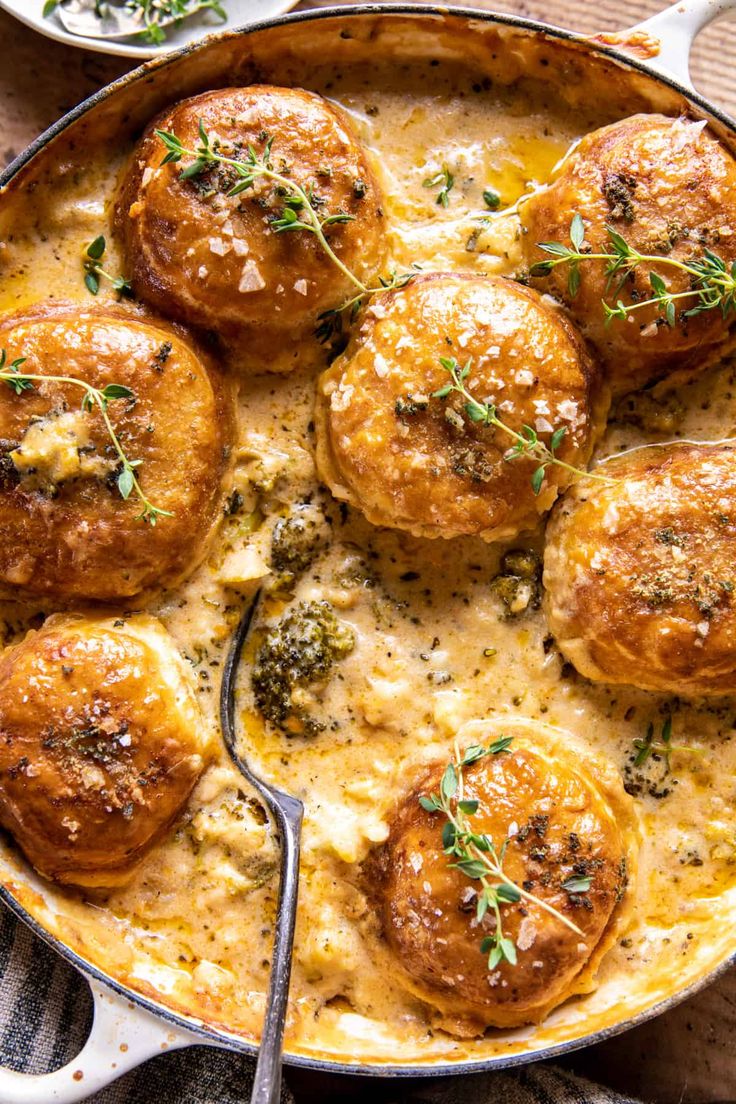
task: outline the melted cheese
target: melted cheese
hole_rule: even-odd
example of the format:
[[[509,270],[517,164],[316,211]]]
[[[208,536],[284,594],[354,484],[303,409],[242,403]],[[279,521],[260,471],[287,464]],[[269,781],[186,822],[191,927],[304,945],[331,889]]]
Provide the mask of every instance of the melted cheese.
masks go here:
[[[88,416],[83,411],[68,411],[57,415],[30,422],[19,445],[9,455],[17,472],[29,484],[51,490],[60,483],[67,480],[86,477],[104,478],[112,469],[112,465],[96,454],[96,448],[91,442]]]

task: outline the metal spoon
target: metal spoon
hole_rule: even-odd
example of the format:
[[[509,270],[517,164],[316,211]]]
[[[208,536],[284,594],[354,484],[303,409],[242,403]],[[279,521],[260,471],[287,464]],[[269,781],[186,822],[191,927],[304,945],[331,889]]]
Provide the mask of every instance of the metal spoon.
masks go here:
[[[63,26],[69,33],[79,36],[98,39],[116,39],[140,35],[146,29],[139,14],[127,7],[127,0],[63,0],[55,9]],[[166,16],[159,19],[158,26],[164,28],[181,19],[181,16]],[[186,16],[196,14],[200,9],[196,5]]]
[[[290,979],[297,903],[301,827],[304,809],[301,801],[265,782],[251,771],[246,760],[238,754],[235,719],[235,693],[238,669],[243,647],[254,619],[261,596],[259,590],[245,611],[235,634],[224,669],[220,701],[220,713],[223,738],[231,758],[243,776],[260,795],[274,818],[280,836],[282,860],[268,999],[250,1104],[278,1104],[280,1097],[284,1030]]]

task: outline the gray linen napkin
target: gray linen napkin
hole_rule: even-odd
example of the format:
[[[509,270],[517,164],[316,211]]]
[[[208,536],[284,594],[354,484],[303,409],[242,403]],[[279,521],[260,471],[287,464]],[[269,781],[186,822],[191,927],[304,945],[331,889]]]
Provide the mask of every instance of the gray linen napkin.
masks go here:
[[[81,1049],[89,1030],[92,1008],[87,982],[0,905],[0,1064],[23,1072],[42,1073],[66,1063]],[[622,1096],[552,1067],[542,1064],[514,1071],[406,1085],[396,1079],[390,1087],[376,1081],[366,1097],[349,1082],[324,1093],[324,1100],[379,1100],[384,1104],[615,1104],[634,1104]],[[205,1047],[197,1047],[156,1057],[91,1098],[94,1104],[244,1104],[249,1098],[254,1062],[247,1057]],[[294,1104],[294,1097],[287,1087],[282,1093],[282,1104]]]

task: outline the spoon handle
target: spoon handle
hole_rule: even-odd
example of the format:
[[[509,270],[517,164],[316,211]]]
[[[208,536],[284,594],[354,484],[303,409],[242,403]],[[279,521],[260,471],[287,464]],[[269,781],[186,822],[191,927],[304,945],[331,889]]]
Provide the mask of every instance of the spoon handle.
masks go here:
[[[279,832],[282,859],[276,924],[271,967],[268,999],[250,1104],[278,1104],[281,1092],[283,1041],[290,980],[297,903],[301,828],[304,805],[298,800],[277,791],[268,802]]]
[[[291,970],[298,895],[301,830],[304,808],[300,800],[270,785],[252,771],[247,761],[239,754],[236,727],[236,689],[237,675],[243,649],[258,610],[261,594],[260,589],[254,595],[243,613],[224,666],[220,702],[221,729],[225,745],[238,769],[260,795],[274,819],[280,839],[281,865],[277,910],[267,1005],[250,1104],[279,1104],[281,1090],[283,1043]]]

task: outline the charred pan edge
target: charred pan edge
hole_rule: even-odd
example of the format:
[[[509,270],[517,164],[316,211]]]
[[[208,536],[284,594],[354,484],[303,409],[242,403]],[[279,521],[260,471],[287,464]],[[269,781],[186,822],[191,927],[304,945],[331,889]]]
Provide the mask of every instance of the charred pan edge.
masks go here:
[[[552,41],[573,42],[591,54],[607,57],[677,92],[731,132],[736,140],[736,120],[674,79],[656,74],[644,63],[576,33],[527,19],[462,7],[418,4],[378,4],[333,8],[322,8],[254,22],[250,26],[214,35],[141,65],[88,98],[41,134],[0,175],[0,196],[17,174],[67,128],[124,87],[144,79],[182,57],[206,49],[212,40],[234,38],[274,27],[328,19],[376,15],[412,15],[423,18],[453,16],[479,22],[521,29]],[[353,1064],[286,1053],[285,1062],[289,1065],[313,1070],[376,1077],[420,1077],[455,1076],[523,1065],[552,1058],[613,1037],[642,1024],[691,997],[736,963],[736,950],[715,969],[684,990],[657,1003],[627,1021],[572,1040],[517,1055],[415,1065]],[[89,979],[99,981],[118,994],[173,1025],[199,1035],[205,1042],[250,1055],[257,1053],[257,1045],[185,1017],[117,982],[51,934],[23,908],[8,887],[0,884],[0,900],[45,943]]]

